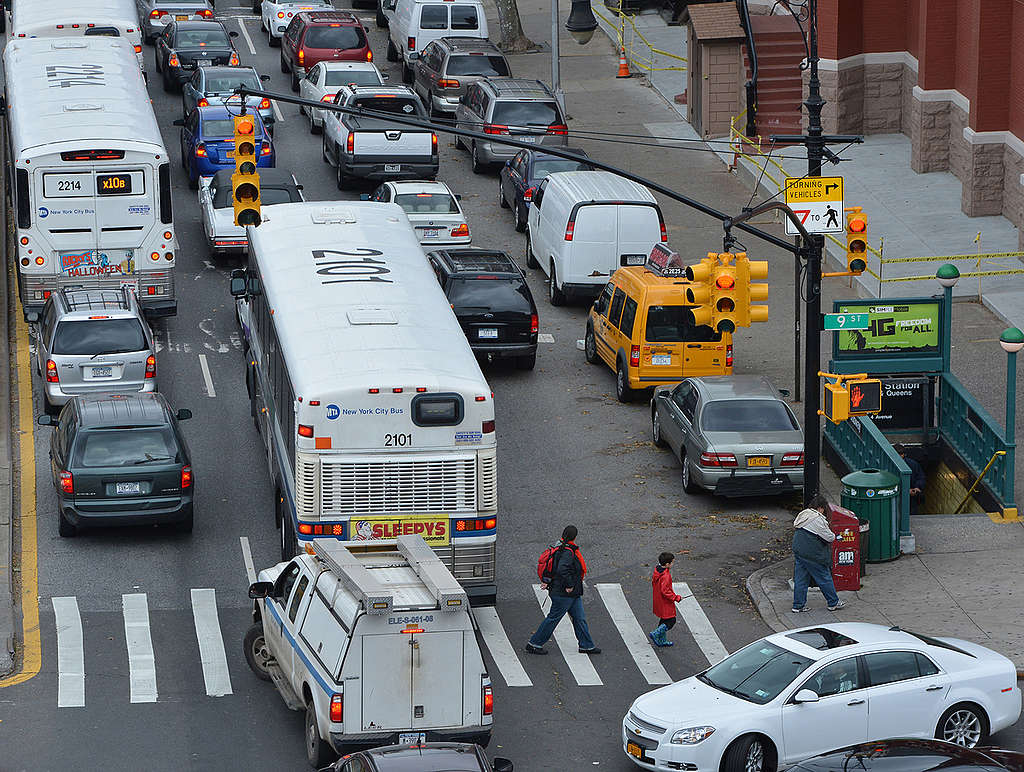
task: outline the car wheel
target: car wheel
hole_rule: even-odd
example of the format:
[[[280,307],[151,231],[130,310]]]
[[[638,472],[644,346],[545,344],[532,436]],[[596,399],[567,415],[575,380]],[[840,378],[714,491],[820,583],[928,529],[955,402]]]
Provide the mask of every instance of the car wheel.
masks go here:
[[[533,253],[532,246],[532,240],[529,233],[527,233],[526,254],[526,263],[528,268],[537,269],[540,267]]]
[[[194,523],[194,513],[190,511],[187,517],[176,524],[176,530],[181,533],[190,533],[193,531]]]
[[[281,42],[280,38],[275,38],[272,34],[268,28],[267,32],[268,38],[268,45],[271,47],[281,47]]]
[[[340,190],[346,190],[349,184],[347,175],[344,174],[340,160],[337,166],[337,188]]]
[[[198,180],[198,170],[192,168],[188,170],[188,185],[190,190],[198,190],[199,185]]]
[[[659,413],[656,408],[652,412],[652,440],[655,446],[660,447],[665,447],[667,443],[665,441],[662,435],[661,428],[661,421]]]
[[[508,209],[509,205],[504,196],[501,182],[501,178],[499,176],[498,191],[497,189],[498,197],[498,204],[501,209]]]
[[[311,767],[318,769],[326,765],[330,760],[332,755],[330,749],[320,736],[315,711],[314,703],[310,700],[306,705],[305,732],[305,739],[307,759]]]
[[[527,214],[523,211],[524,207],[517,203],[515,210],[515,223],[514,227],[517,232],[525,232],[527,228]]]
[[[247,631],[243,640],[243,649],[246,662],[257,677],[261,680],[270,681],[271,676],[267,665],[274,660],[266,644],[262,623],[255,623]]]
[[[157,52],[154,59],[155,69],[156,73],[162,73],[161,60],[158,52]]]
[[[388,25],[388,19],[383,13],[378,2],[375,19],[376,26],[379,28],[386,28]]]
[[[269,29],[266,23],[265,19],[261,14],[260,19],[260,27],[261,31],[269,33]]]
[[[515,364],[516,368],[522,370],[533,370],[536,362],[536,353],[534,352],[533,354],[516,357]]]
[[[309,118],[309,129],[311,134],[316,135],[322,131],[322,126],[318,127],[315,122],[312,108],[308,110]]]
[[[629,387],[628,374],[627,369],[621,359],[620,359],[617,365],[616,372],[616,396],[619,402],[626,403],[630,402],[633,397],[633,390]]]
[[[596,365],[599,361],[599,357],[596,348],[596,338],[592,326],[588,324],[585,336],[584,347],[585,358],[588,363]]]
[[[558,287],[556,271],[553,261],[550,263],[549,284],[549,300],[552,306],[563,306],[566,301],[566,297],[563,291]]]
[[[76,535],[77,530],[76,526],[66,519],[62,511],[58,511],[58,532],[61,537],[72,537]]]
[[[164,69],[162,76],[162,86],[164,91],[170,93],[172,90],[172,84],[167,72]]]
[[[386,56],[387,61],[391,62],[395,62],[399,61],[400,56],[398,50],[395,46],[393,42],[389,38],[387,47]]]
[[[323,161],[329,165],[331,164],[331,160],[328,153],[327,144],[327,137],[323,135],[322,144],[322,157]]]
[[[693,481],[689,463],[685,453],[681,456],[681,480],[684,491],[688,494],[694,494],[698,493],[700,489],[698,485]]]
[[[408,85],[412,84],[414,79],[414,74],[412,68],[407,64],[403,60],[402,67],[402,82]]]
[[[955,705],[944,713],[938,724],[935,735],[936,739],[942,740],[965,747],[970,748],[985,744],[988,736],[987,720],[982,710],[974,705],[964,703]]]
[[[299,78],[296,72],[292,70],[290,81],[290,85],[291,91],[297,93],[299,90]]]
[[[486,165],[479,159],[477,143],[474,140],[471,144],[472,170],[474,174],[483,174],[486,170]]]
[[[769,754],[764,738],[754,735],[747,735],[736,740],[727,750],[723,757],[722,772],[773,772],[768,758]]]
[[[289,67],[282,50],[280,58],[280,69],[283,74],[289,73]]]

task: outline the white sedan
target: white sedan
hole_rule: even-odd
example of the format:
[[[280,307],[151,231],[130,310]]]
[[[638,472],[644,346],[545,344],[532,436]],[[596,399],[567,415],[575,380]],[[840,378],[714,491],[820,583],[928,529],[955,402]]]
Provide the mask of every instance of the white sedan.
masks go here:
[[[346,61],[331,61],[320,63],[312,67],[307,75],[299,83],[299,94],[301,98],[323,102],[334,102],[337,94],[342,88],[350,86],[381,86],[388,79],[388,75],[383,73],[372,62]],[[314,134],[319,133],[323,127],[323,111],[319,109],[310,109],[300,106],[300,111],[308,115],[310,122],[310,132]]]
[[[1016,684],[1016,668],[1010,660],[977,644],[950,638],[935,638],[868,623],[836,623],[775,634],[748,645],[702,673],[637,697],[622,723],[622,745],[629,759],[644,769],[737,772],[770,772],[822,753],[854,744],[896,737],[938,738],[971,747],[984,743],[989,735],[1016,723],[1021,713],[1021,694]]]
[[[433,181],[398,181],[383,183],[369,196],[369,200],[397,203],[406,213],[422,245],[467,245],[471,243],[471,236],[468,224],[459,202],[462,197],[453,193],[444,182]]]
[[[329,0],[263,0],[259,8],[261,18],[261,29],[268,34],[268,44],[273,47],[279,46],[285,30],[295,15],[303,11],[318,10],[332,10],[333,8]]]
[[[222,169],[211,178],[202,178],[198,195],[205,238],[214,257],[227,254],[244,255],[247,251],[247,237],[245,228],[234,224],[234,211],[232,203],[232,169]],[[277,204],[303,201],[302,187],[290,171],[280,168],[259,168],[261,209]]]

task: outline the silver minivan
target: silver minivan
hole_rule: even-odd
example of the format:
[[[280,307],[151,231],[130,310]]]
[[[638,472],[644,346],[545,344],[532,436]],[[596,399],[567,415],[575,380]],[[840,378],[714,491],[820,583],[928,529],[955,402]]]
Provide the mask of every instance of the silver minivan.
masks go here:
[[[167,25],[173,21],[206,21],[213,20],[214,16],[213,4],[208,0],[136,0],[139,18],[144,42],[151,43],[158,35],[162,34]]]
[[[134,293],[129,289],[115,290],[64,290],[51,294],[40,313],[30,311],[29,322],[38,322],[37,346],[38,370],[43,379],[44,404],[48,412],[56,411],[76,395],[100,392],[153,392],[156,386],[156,350],[152,332],[144,319]]]

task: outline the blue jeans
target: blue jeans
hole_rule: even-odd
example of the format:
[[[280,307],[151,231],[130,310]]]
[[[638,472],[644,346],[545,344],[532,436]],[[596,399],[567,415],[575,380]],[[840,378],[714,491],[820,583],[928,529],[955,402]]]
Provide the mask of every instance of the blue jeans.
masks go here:
[[[812,576],[820,589],[830,607],[836,605],[839,601],[834,585],[830,567],[822,565],[794,556],[794,593],[793,608],[799,609],[804,607],[806,603],[807,590]]]
[[[584,649],[594,649],[595,645],[591,638],[584,610],[582,597],[567,597],[555,595],[550,595],[551,606],[547,616],[529,641],[532,646],[541,647],[548,641],[557,625],[564,615],[568,613],[572,621],[579,648]]]

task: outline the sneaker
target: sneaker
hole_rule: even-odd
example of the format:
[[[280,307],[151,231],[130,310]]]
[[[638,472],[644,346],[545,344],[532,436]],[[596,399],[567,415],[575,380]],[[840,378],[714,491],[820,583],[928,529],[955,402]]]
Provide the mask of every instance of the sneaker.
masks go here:
[[[588,649],[580,648],[578,649],[579,653],[583,654],[592,655],[601,654],[601,649],[595,646],[595,647]]]
[[[806,607],[804,607],[798,608],[794,607],[790,610],[794,613],[801,613],[810,611],[810,609]]]
[[[544,655],[549,654],[544,648],[532,645],[531,643],[527,643],[525,647],[525,651],[532,654],[539,655]]]
[[[828,607],[828,611],[835,611],[844,608],[847,604],[843,600],[839,600],[837,604]]]

